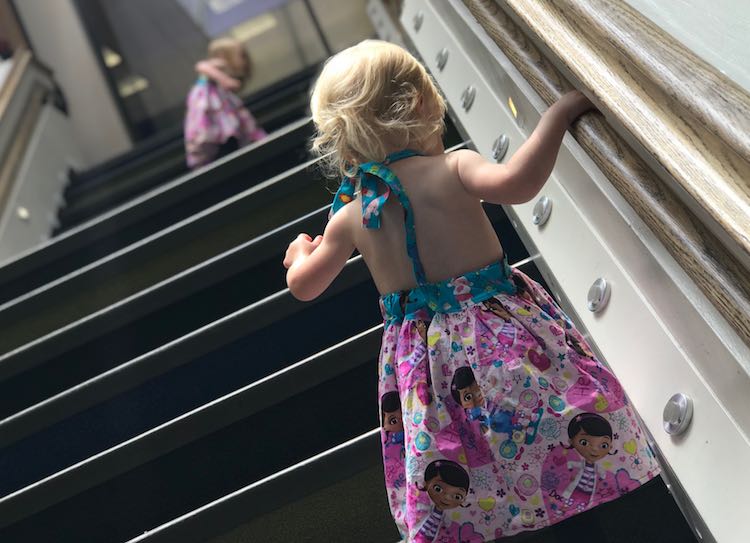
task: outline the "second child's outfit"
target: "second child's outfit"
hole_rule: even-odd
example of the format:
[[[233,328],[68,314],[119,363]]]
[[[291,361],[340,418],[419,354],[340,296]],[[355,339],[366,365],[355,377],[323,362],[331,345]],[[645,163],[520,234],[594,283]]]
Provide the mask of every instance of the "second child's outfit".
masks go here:
[[[405,191],[387,164],[418,154],[409,150],[390,155],[384,163],[365,163],[359,169],[364,228],[379,228],[381,207],[389,197],[397,197],[405,212],[406,243],[418,286],[412,290],[390,293],[379,298],[385,327],[379,362],[379,398],[396,390],[400,398],[404,438],[394,439],[383,430],[382,440],[386,486],[391,510],[401,534],[408,542],[479,543],[548,526],[623,495],[655,477],[660,470],[639,421],[616,377],[595,357],[586,341],[547,292],[537,283],[503,261],[438,283],[427,283],[417,248],[412,208]],[[355,197],[355,182],[346,178],[332,206],[332,214]],[[430,483],[433,493],[465,486],[463,503],[434,500],[427,488]],[[426,477],[449,467],[468,483]],[[474,375],[473,392],[456,378]],[[600,430],[579,430],[593,419]],[[570,431],[577,437],[572,447]],[[593,444],[602,448],[591,453]]]
[[[205,76],[200,76],[188,95],[187,102],[187,111],[184,124],[184,134],[187,162],[190,169],[202,166],[230,152],[266,137],[266,132],[261,128],[236,94],[223,88]]]

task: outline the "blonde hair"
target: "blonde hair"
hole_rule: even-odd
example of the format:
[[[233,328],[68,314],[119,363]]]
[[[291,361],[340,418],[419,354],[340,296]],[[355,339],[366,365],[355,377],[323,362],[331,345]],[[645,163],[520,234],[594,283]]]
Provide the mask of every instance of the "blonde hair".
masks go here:
[[[323,167],[329,175],[353,176],[359,164],[370,161],[383,161],[389,150],[420,147],[436,134],[442,134],[444,127],[445,102],[426,70],[414,57],[402,48],[387,42],[376,40],[366,40],[335,55],[328,60],[314,86],[311,98],[311,110],[317,133],[312,144],[313,152],[323,157]]]
[[[227,74],[242,81],[246,80],[250,77],[251,67],[250,59],[246,49],[240,41],[233,38],[220,38],[210,42],[208,48],[208,55],[209,59],[220,59],[225,63]]]

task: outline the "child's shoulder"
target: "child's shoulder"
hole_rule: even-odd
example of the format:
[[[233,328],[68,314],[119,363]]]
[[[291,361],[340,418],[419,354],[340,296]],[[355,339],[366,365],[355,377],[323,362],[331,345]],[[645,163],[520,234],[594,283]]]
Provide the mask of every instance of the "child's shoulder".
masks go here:
[[[480,154],[475,151],[467,149],[460,149],[447,153],[443,153],[428,157],[427,167],[436,171],[441,171],[444,175],[444,177],[449,178],[455,181],[460,180],[462,170],[471,165],[478,165],[487,161]]]
[[[474,151],[467,149],[460,149],[448,152],[442,152],[431,154],[425,154],[420,157],[423,167],[450,169],[456,170],[459,163],[470,159],[474,156],[481,158],[479,154]]]
[[[445,154],[447,162],[449,166],[458,170],[458,168],[469,163],[482,163],[487,161],[482,155],[475,151],[470,149],[459,149]]]

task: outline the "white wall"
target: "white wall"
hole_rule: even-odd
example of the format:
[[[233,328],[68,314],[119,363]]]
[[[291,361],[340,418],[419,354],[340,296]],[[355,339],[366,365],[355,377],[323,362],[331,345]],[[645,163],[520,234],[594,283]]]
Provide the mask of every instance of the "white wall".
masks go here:
[[[24,0],[15,3],[19,15],[28,34],[36,56],[54,71],[54,76],[66,96],[73,131],[82,152],[85,165],[93,165],[129,149],[131,144],[125,125],[120,116],[90,45],[79,17],[71,0]]]
[[[626,0],[629,4],[709,63],[727,75],[741,86],[750,92],[750,61],[748,55],[750,48],[750,0]]]

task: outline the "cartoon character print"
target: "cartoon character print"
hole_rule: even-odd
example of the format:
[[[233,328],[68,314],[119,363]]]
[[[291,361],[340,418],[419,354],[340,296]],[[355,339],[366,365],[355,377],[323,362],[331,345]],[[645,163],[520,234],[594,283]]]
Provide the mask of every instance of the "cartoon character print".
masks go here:
[[[498,405],[491,401],[486,400],[471,368],[467,366],[457,368],[454,374],[451,385],[451,394],[454,400],[464,409],[467,420],[478,422],[483,433],[488,433],[491,429],[497,433],[512,434],[513,430],[521,429],[515,427],[513,421],[515,410],[503,409]]]
[[[502,319],[506,322],[510,322],[513,320],[512,317],[505,307],[497,300],[493,298],[490,298],[482,303],[486,309]]]
[[[428,348],[427,343],[427,336],[428,324],[423,320],[415,320],[414,327],[417,333],[416,340],[417,344],[414,350],[414,358],[420,366],[417,371],[413,371],[404,381],[405,386],[409,389],[416,391],[417,397],[423,406],[427,406],[431,404],[433,400],[432,387],[432,382],[429,364],[420,364],[426,360]]]
[[[430,463],[426,468],[424,474],[424,487],[416,486],[421,492],[426,492],[433,505],[429,514],[422,523],[414,539],[418,543],[432,543],[438,541],[440,532],[446,532],[448,521],[444,517],[445,511],[462,507],[469,507],[465,503],[470,487],[470,479],[468,473],[457,463],[449,460],[441,459]]]
[[[403,449],[404,443],[404,430],[401,406],[400,398],[397,390],[385,393],[381,398],[382,426],[385,436],[385,445],[388,446],[396,445]]]
[[[424,321],[416,320],[412,328],[409,329],[407,335],[403,337],[404,341],[399,342],[397,356],[400,361],[398,365],[398,373],[400,378],[404,378],[408,376],[410,380],[421,380],[426,381],[427,376],[426,373],[428,364],[425,364],[428,352],[427,337],[427,326]],[[405,381],[404,384],[407,388],[412,385]]]
[[[638,481],[630,479],[622,468],[616,474],[601,464],[613,465],[607,458],[618,455],[614,443],[614,436],[610,423],[602,416],[595,413],[584,412],[575,415],[568,425],[568,445],[562,443],[552,449],[545,460],[541,475],[541,485],[548,514],[551,519],[560,520],[584,511],[596,504],[626,492],[638,486]]]
[[[382,448],[384,461],[386,485],[388,489],[398,490],[404,487],[406,482],[404,469],[405,455],[405,436],[402,411],[400,398],[397,391],[385,392],[381,398],[381,414],[383,443]]]
[[[514,357],[510,350],[516,340],[516,329],[513,323],[513,318],[505,307],[497,299],[490,299],[481,303],[485,310],[492,315],[486,322],[481,317],[476,320],[477,342],[480,352],[479,361],[481,365],[490,365],[501,366],[504,360]]]
[[[531,290],[525,280],[525,277],[518,273],[514,273],[511,278],[516,288],[516,295],[521,298],[525,302],[532,305],[536,303]]]
[[[574,362],[578,374],[576,380],[565,392],[565,399],[570,406],[585,411],[599,413],[607,413],[617,411],[627,405],[627,399],[620,383],[610,371],[601,363],[594,358],[580,357],[576,354],[571,354],[571,358]]]
[[[537,329],[535,338],[541,350],[534,348],[527,350],[526,357],[531,365],[543,375],[557,388],[555,397],[551,399],[549,413],[558,417],[566,408],[574,408],[585,412],[610,413],[618,410],[627,405],[627,399],[619,382],[609,370],[602,363],[598,361],[585,340],[573,326],[570,320],[556,305],[548,293],[530,283],[522,274],[515,274],[513,278],[519,296],[522,300],[539,307],[537,326],[544,322],[545,326]],[[557,352],[557,358],[548,353],[547,346],[556,345],[560,347],[566,347],[566,352]],[[541,336],[543,330],[548,330],[551,335]],[[565,379],[568,383],[561,382],[561,377]]]
[[[416,320],[414,324],[420,336],[425,343],[427,343],[427,328],[428,330],[427,323],[423,320]]]
[[[400,397],[404,417],[401,428],[387,426],[397,423],[385,397],[381,399],[387,488],[392,511],[401,532],[409,541],[437,543],[479,543],[550,525],[622,495],[658,473],[658,468],[641,437],[637,421],[616,378],[594,357],[586,356],[588,346],[559,308],[529,280],[513,275],[520,287],[518,295],[501,295],[443,319],[418,312],[408,303],[410,314],[401,327],[392,327],[382,361],[384,379],[380,394],[396,389],[395,405]],[[435,484],[453,496],[440,502]],[[467,285],[458,281],[459,295],[468,296]]]
[[[568,317],[562,312],[550,295],[537,284],[521,272],[514,272],[512,279],[517,290],[517,296],[524,305],[524,310],[530,310],[535,306],[542,311],[538,313],[539,319],[547,322],[552,321],[563,331],[566,333],[574,331],[572,323]],[[544,349],[546,347],[542,341],[539,345]]]
[[[476,337],[475,342],[477,350],[477,362],[479,366],[486,367],[494,365],[499,368],[503,363],[504,359],[508,358],[506,353],[512,343],[512,339],[499,336],[485,323],[480,319],[476,319]]]
[[[427,422],[440,429],[435,433],[435,444],[442,457],[473,468],[486,465],[494,462],[495,458],[489,444],[478,424],[473,423],[466,415],[465,410],[456,398],[448,395],[440,397],[440,405],[448,415],[447,420],[451,421],[446,425],[439,425],[437,419]],[[450,370],[445,364],[440,384],[441,388],[448,388],[449,382],[445,379],[450,377]]]
[[[435,445],[441,455],[448,459],[455,461],[473,468],[495,463],[495,458],[488,442],[478,428],[466,419],[460,406],[446,406],[451,418],[452,422],[435,434]]]
[[[567,345],[572,349],[580,356],[584,358],[594,358],[595,356],[593,352],[585,341],[573,334],[568,331],[565,332]]]

